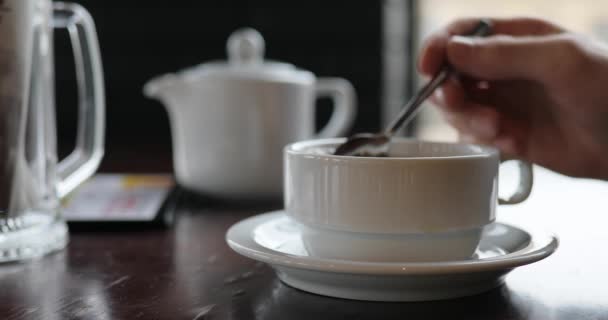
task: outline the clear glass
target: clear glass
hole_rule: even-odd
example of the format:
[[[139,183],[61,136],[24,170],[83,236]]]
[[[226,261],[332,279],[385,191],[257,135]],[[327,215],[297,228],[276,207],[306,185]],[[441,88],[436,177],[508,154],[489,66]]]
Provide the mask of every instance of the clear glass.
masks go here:
[[[0,3],[0,37],[2,41],[0,45],[0,262],[14,261],[41,256],[49,252],[61,249],[67,244],[67,227],[61,218],[59,210],[60,199],[94,172],[98,166],[102,155],[104,110],[102,74],[96,35],[92,20],[83,8],[75,4],[53,3],[49,0],[5,0]],[[71,36],[76,64],[80,103],[80,114],[76,150],[65,160],[58,162],[57,155],[54,85],[53,34],[54,26],[67,28]]]

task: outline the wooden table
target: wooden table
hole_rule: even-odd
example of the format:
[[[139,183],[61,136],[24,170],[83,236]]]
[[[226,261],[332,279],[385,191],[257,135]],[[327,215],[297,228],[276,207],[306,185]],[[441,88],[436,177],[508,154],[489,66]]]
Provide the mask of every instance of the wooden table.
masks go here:
[[[608,183],[567,178],[538,169],[535,189],[531,199],[523,205],[500,209],[500,219],[520,223],[540,223],[560,236],[562,245],[553,256],[536,264],[517,269],[508,276],[506,285],[481,295],[445,301],[413,303],[371,303],[328,298],[299,291],[280,283],[268,267],[237,255],[228,248],[224,240],[224,233],[230,225],[248,216],[281,207],[279,203],[254,207],[229,205],[211,201],[182,201],[179,206],[179,218],[173,230],[74,231],[68,249],[37,261],[0,266],[0,319],[250,319],[569,319],[608,319],[608,187]]]

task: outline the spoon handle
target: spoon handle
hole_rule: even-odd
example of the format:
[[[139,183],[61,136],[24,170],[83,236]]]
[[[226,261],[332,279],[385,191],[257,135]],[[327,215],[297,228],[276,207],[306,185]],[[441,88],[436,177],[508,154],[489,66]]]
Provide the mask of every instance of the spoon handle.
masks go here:
[[[419,109],[422,104],[434,91],[438,87],[447,79],[451,72],[451,67],[447,64],[444,65],[437,74],[418,91],[416,95],[414,95],[402,109],[396,119],[388,126],[384,132],[384,135],[391,136],[400,128],[405,124],[410,121]],[[492,26],[490,20],[482,19],[470,33],[467,34],[470,36],[486,36],[491,33]]]

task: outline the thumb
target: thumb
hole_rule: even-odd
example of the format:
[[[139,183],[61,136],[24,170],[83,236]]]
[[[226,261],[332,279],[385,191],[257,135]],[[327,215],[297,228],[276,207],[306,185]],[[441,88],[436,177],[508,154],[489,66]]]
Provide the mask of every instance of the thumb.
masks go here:
[[[568,37],[559,36],[525,37],[515,37],[498,35],[486,38],[476,38],[457,36],[452,37],[447,44],[447,58],[450,64],[459,72],[478,78],[489,80],[499,80],[517,78],[542,81],[551,81],[575,62],[581,56],[575,41]]]

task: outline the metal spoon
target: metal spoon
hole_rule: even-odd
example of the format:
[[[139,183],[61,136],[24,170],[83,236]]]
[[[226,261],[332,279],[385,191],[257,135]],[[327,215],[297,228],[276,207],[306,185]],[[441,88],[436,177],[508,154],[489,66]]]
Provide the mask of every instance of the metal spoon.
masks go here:
[[[422,104],[433,92],[438,87],[446,80],[452,71],[449,65],[445,64],[438,73],[425,85],[420,90],[403,108],[395,120],[382,132],[373,134],[367,133],[356,134],[348,138],[347,141],[336,148],[334,155],[361,156],[385,156],[388,152],[388,146],[391,138],[399,128],[413,119]],[[474,29],[468,34],[471,36],[485,36],[489,34],[491,30],[491,22],[487,20],[481,20]]]

